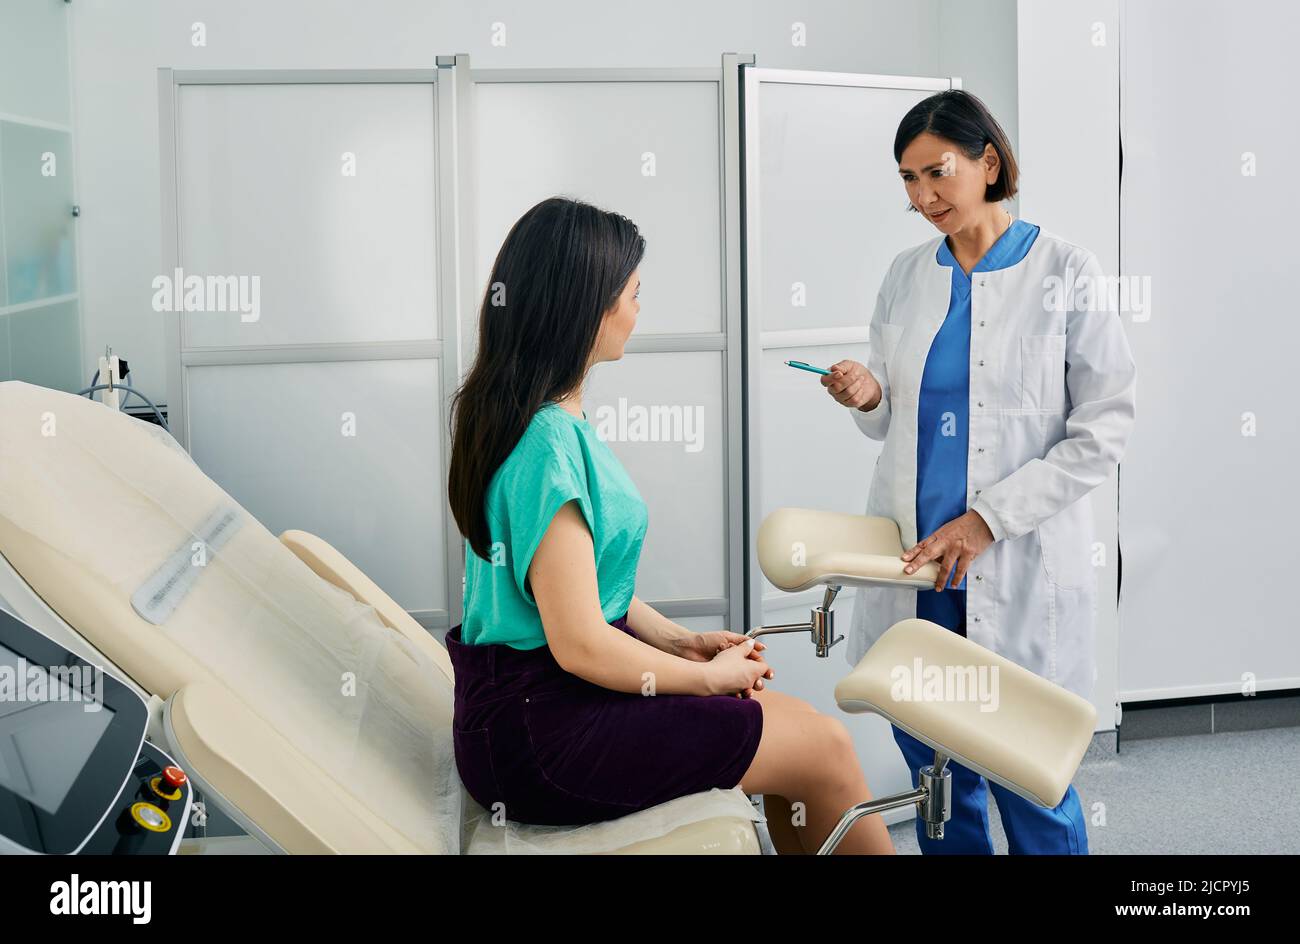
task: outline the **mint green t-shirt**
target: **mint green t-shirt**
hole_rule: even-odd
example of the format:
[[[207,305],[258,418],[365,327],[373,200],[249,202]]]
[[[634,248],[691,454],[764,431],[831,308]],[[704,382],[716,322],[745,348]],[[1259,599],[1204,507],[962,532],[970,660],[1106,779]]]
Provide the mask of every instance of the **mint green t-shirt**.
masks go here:
[[[493,475],[484,500],[491,541],[491,561],[482,559],[465,541],[466,574],[461,638],[465,644],[506,644],[518,649],[533,649],[547,644],[539,612],[526,579],[531,560],[551,521],[564,503],[575,499],[591,533],[602,614],[610,622],[625,614],[633,596],[637,565],[648,521],[646,505],[622,464],[585,419],[578,419],[557,404],[546,403],[537,411],[517,445]]]

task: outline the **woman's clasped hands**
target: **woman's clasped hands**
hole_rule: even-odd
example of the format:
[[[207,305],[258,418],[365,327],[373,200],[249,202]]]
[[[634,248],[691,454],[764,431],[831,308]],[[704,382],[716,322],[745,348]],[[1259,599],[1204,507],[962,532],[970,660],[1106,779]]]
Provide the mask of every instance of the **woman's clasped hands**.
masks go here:
[[[773,679],[774,671],[760,654],[767,646],[748,636],[728,631],[712,631],[693,634],[678,652],[683,658],[710,663],[710,681],[711,693],[733,695],[737,697],[752,697],[754,691],[764,689],[764,679]]]

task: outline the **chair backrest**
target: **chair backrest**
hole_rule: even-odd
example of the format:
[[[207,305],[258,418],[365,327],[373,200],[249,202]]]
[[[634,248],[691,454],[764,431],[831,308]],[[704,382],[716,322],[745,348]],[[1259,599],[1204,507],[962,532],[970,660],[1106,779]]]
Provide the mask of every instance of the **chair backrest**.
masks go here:
[[[199,469],[165,431],[81,397],[13,381],[0,383],[0,551],[50,608],[147,691],[166,699],[192,685],[208,693],[204,706],[226,698],[242,702],[241,725],[254,717],[269,728],[259,740],[279,738],[294,748],[298,791],[330,792],[335,809],[304,802],[286,849],[295,844],[292,836],[312,836],[312,850],[459,852],[460,790],[451,743],[453,688],[442,666],[351,595],[320,577]],[[329,819],[341,803],[355,804],[358,820],[371,823],[337,838]],[[219,790],[241,759],[228,756],[210,771],[195,771]],[[275,770],[244,771],[239,776],[274,793]],[[277,821],[256,824],[279,843]],[[282,811],[294,798],[276,795]],[[265,751],[258,764],[275,762]]]

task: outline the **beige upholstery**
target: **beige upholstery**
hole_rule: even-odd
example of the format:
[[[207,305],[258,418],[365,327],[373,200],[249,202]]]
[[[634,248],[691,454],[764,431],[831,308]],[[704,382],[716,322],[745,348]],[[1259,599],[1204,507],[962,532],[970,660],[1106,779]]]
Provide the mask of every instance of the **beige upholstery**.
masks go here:
[[[758,854],[760,850],[756,832],[751,822],[738,817],[719,817],[685,825],[661,837],[643,840],[622,848],[611,854],[630,855],[665,855],[698,854],[731,855]]]
[[[216,788],[286,851],[302,854],[351,853],[420,853],[420,848],[354,798],[223,687],[209,682],[186,685],[168,701],[170,732],[186,766]]]
[[[928,562],[913,574],[904,574],[903,548],[897,523],[889,519],[802,508],[781,508],[769,515],[760,526],[757,542],[760,565],[767,578],[781,590],[796,592],[821,584],[853,585],[872,584],[890,584],[922,588],[934,586],[939,577],[937,562]]]
[[[338,654],[353,650],[367,654],[359,684],[388,680],[400,707],[417,712],[440,703],[436,686],[401,646],[383,643],[384,628],[373,624],[354,599],[323,583],[254,520],[244,520],[163,626],[150,623],[133,608],[132,595],[179,548],[191,548],[192,535],[216,508],[233,505],[228,496],[155,428],[84,398],[18,382],[0,383],[0,551],[30,588],[58,617],[116,665],[145,692],[165,700],[189,686],[214,689],[193,712],[202,736],[229,765],[247,759],[248,769],[230,782],[232,794],[270,793],[249,805],[267,818],[256,825],[287,852],[318,852],[331,836],[357,836],[332,824],[340,815],[329,799],[343,784],[336,772],[353,775],[345,797],[355,822],[392,821],[429,808],[428,788],[413,771],[427,772],[427,732],[413,728],[363,688],[351,702],[338,697]],[[402,847],[387,834],[391,826],[333,850],[368,851]],[[194,772],[224,796],[229,769],[218,763]],[[318,633],[321,657],[306,663],[295,640],[309,628]],[[404,844],[432,852],[444,849],[426,819],[416,825],[422,841]],[[385,806],[370,806],[369,792],[357,786],[373,780],[391,785]],[[291,795],[279,785],[290,775],[274,765],[276,757],[294,758]],[[303,612],[279,614],[272,603],[291,598],[303,602]],[[268,597],[266,587],[305,587],[302,592]],[[311,763],[296,758],[288,743],[316,759]],[[284,815],[277,799],[293,803],[292,816]],[[334,771],[323,770],[320,760],[335,760]],[[293,735],[276,725],[292,719]],[[220,702],[222,713],[202,709]],[[411,745],[425,747],[417,761]]]
[[[837,703],[844,712],[876,712],[921,741],[944,752],[954,760],[1042,806],[1054,807],[1061,801],[1090,742],[1097,715],[1092,703],[948,629],[922,619],[907,619],[889,628],[834,690]]]
[[[404,636],[428,654],[450,680],[454,679],[452,664],[445,648],[437,643],[428,631],[358,568],[327,542],[316,536],[300,530],[288,530],[280,535],[280,541],[321,578],[350,594],[359,601],[372,607],[384,623]]]
[[[445,649],[399,605],[354,565],[323,539],[302,531],[292,530],[281,534],[280,539],[320,577],[373,607],[383,621],[432,653],[449,678],[454,678],[453,668]],[[645,839],[616,850],[616,854],[754,854],[760,851],[756,833],[751,821],[738,817],[717,817],[683,825],[663,835]],[[528,843],[530,831],[526,824],[515,824],[516,832]]]
[[[114,588],[91,577],[54,547],[18,527],[6,516],[0,514],[0,552],[49,607],[93,646],[102,652],[146,692],[166,697],[187,681],[213,680],[206,669],[179,648],[160,643],[155,634],[149,636],[136,630],[145,625],[131,609],[128,601]]]

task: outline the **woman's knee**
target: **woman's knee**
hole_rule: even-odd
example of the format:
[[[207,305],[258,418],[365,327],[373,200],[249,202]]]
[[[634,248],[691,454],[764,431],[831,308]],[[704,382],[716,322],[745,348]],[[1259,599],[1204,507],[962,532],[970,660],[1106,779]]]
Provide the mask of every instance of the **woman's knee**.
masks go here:
[[[852,733],[842,720],[833,716],[823,715],[827,720],[829,729],[828,736],[832,746],[839,755],[851,754],[855,751]]]
[[[848,778],[850,766],[856,767],[851,735],[846,726],[838,719],[815,711],[809,712],[790,706],[765,706],[764,733],[754,760],[741,783],[746,792],[763,792],[805,794]]]
[[[827,779],[833,779],[839,787],[855,787],[865,778],[858,758],[852,733],[840,718],[829,716],[822,716],[827,718],[829,730],[827,735],[829,742],[827,750],[828,764]]]

